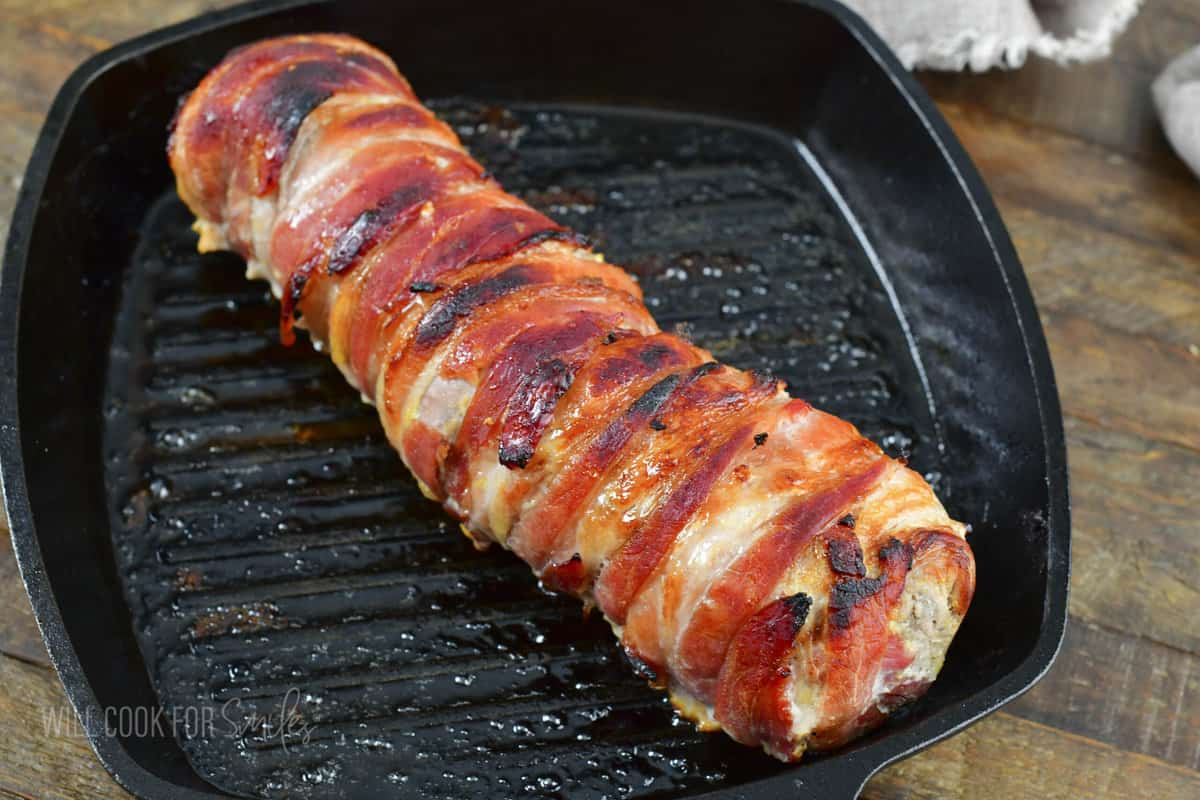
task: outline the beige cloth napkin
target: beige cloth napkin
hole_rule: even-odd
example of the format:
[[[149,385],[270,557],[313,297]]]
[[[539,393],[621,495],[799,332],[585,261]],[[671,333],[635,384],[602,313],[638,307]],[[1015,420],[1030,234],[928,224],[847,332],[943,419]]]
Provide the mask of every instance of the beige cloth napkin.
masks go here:
[[[897,53],[905,67],[959,70],[969,67],[977,72],[996,67],[1020,67],[1030,52],[1063,63],[1100,59],[1110,54],[1111,44],[1136,13],[1142,0],[841,0],[864,17]]]
[[[1196,46],[1175,59],[1153,84],[1153,95],[1166,136],[1182,159],[1200,176],[1200,46]]]
[[[1018,68],[1031,52],[1062,64],[1108,57],[1112,43],[1137,12],[1142,0],[841,0],[867,20],[897,54],[907,68],[983,71],[995,67]],[[1152,86],[1154,99],[1166,136],[1182,159],[1200,176],[1200,45],[1174,60]]]

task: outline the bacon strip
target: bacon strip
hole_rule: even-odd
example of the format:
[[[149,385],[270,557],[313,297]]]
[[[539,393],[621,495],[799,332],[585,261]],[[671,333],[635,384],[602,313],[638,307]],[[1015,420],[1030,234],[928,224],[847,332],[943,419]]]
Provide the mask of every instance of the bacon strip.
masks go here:
[[[721,366],[706,352],[654,325],[634,279],[594,254],[585,240],[504,191],[463,148],[452,130],[423,107],[389,59],[363,42],[338,34],[269,39],[234,51],[180,104],[167,147],[180,195],[196,215],[201,250],[233,249],[247,258],[249,276],[267,278],[281,300],[281,337],[289,343],[298,324],[326,348],[350,382],[379,408],[384,430],[426,493],[442,502],[478,544],[499,543],[523,557],[550,588],[575,594],[608,617],[638,672],[669,691],[680,713],[784,759],[843,744],[918,695],[932,682],[974,591],[974,561],[961,524],[950,519],[921,477],[887,457],[850,425],[789,397],[775,380]]]
[[[759,537],[713,583],[681,634],[679,647],[680,677],[706,692],[711,691],[734,634],[767,599],[809,543],[846,511],[855,500],[864,493],[882,473],[886,462],[880,458],[863,470],[799,501],[772,522],[768,531]]]
[[[791,744],[792,715],[789,706],[788,680],[791,676],[790,659],[799,632],[803,629],[812,606],[812,598],[803,592],[772,602],[756,613],[742,626],[731,644],[729,657],[724,660],[718,684],[716,712],[726,731],[734,738],[746,744],[762,743],[770,752],[783,753]]]

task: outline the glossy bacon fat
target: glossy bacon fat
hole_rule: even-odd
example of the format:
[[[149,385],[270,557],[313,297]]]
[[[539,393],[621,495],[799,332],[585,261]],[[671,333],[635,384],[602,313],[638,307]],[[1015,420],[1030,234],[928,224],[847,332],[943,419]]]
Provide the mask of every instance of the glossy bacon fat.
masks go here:
[[[377,405],[387,435],[428,496],[441,502],[480,546],[494,541],[514,551],[552,588],[577,595],[606,616],[634,664],[649,680],[667,689],[682,715],[784,759],[846,742],[922,692],[935,677],[974,590],[974,561],[961,524],[950,519],[922,477],[888,457],[847,423],[792,398],[771,378],[726,367],[679,336],[658,331],[632,278],[591,251],[583,240],[504,191],[465,151],[452,131],[422,106],[389,59],[359,40],[335,34],[265,40],[230,53],[180,106],[168,147],[180,195],[196,215],[201,250],[233,249],[247,259],[249,277],[267,278],[282,301],[282,336],[289,341],[297,319],[366,398]]]

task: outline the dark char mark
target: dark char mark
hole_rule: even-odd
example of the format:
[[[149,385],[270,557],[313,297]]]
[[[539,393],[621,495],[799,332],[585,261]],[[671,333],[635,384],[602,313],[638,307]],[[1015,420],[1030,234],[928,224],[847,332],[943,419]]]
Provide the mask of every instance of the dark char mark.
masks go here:
[[[793,623],[793,638],[803,627],[806,621],[812,606],[812,597],[805,593],[801,592],[794,595],[784,598],[783,602],[791,616]]]
[[[499,462],[510,469],[524,469],[532,458],[538,442],[556,407],[558,401],[570,386],[574,376],[574,369],[559,358],[538,365],[538,369],[525,379],[517,394],[521,401],[520,413],[506,424],[499,446]]]
[[[838,629],[848,629],[851,624],[851,618],[854,607],[865,601],[882,589],[886,582],[885,575],[874,578],[842,578],[835,584],[829,603],[829,617],[831,626]]]
[[[301,125],[310,113],[340,90],[365,85],[363,70],[384,81],[394,81],[394,77],[383,62],[366,54],[356,59],[334,52],[325,57],[294,63],[271,79],[268,89],[270,99],[262,106],[260,118],[250,124],[250,133],[264,137],[263,160],[258,176],[257,192],[260,196],[273,190]]]
[[[349,69],[346,64],[333,61],[318,60],[301,62],[282,72],[275,81],[272,97],[263,109],[263,118],[268,130],[268,144],[264,153],[267,169],[258,188],[260,196],[273,190],[301,124],[312,111],[332,96],[333,90],[346,76]]]
[[[286,289],[282,294],[280,309],[280,338],[283,345],[291,347],[295,341],[294,326],[298,313],[298,306],[302,299],[312,273],[318,263],[318,258],[314,257],[305,262],[295,269],[290,275]]]
[[[629,411],[630,415],[649,415],[658,409],[672,393],[682,380],[682,374],[674,373],[660,380],[649,389],[632,404]]]
[[[886,566],[890,562],[897,558],[904,559],[907,569],[911,569],[913,554],[912,547],[894,538],[880,550],[880,558],[885,564],[885,571],[879,576],[874,578],[841,576],[833,588],[829,603],[829,624],[836,629],[846,630],[851,626],[853,609],[868,600],[885,586],[888,580]]]
[[[424,348],[430,347],[445,339],[454,328],[458,320],[469,315],[476,309],[534,281],[534,270],[529,265],[521,264],[512,267],[501,273],[467,285],[439,298],[420,321],[415,338],[415,345]]]
[[[717,362],[707,362],[694,368],[685,377],[676,372],[659,381],[633,403],[629,411],[629,415],[644,415],[649,416],[658,410],[680,384],[688,385],[722,366]]]
[[[914,556],[914,550],[909,544],[899,541],[898,539],[892,538],[880,551],[880,558],[885,562],[890,562],[898,558],[903,560],[905,572],[911,570]]]
[[[828,558],[832,571],[839,576],[861,578],[866,576],[866,570],[862,552],[856,537],[852,534],[831,538],[828,542]]]
[[[339,236],[331,249],[327,272],[331,275],[341,274],[356,265],[362,256],[384,237],[385,232],[395,227],[414,212],[431,194],[431,186],[424,182],[399,189],[378,202],[375,206],[360,213],[355,219]]]

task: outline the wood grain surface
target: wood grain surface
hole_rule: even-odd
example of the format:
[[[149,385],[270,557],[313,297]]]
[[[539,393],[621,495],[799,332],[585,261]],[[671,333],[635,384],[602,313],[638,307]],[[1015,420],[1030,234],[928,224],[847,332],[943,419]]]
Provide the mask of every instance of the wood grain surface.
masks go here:
[[[867,785],[866,798],[1200,798],[1200,440],[1200,183],[1170,151],[1153,115],[1148,84],[1170,58],[1200,40],[1200,1],[1150,0],[1107,62],[1068,69],[1037,61],[1016,72],[920,76],[991,187],[1025,265],[1046,327],[1066,417],[1074,514],[1071,619],[1062,653],[1049,675],[1027,695],[952,739],[880,773]],[[120,40],[227,3],[136,0],[0,0],[0,237],[5,237],[21,176],[53,93],[80,60]],[[5,535],[0,541],[0,797],[104,798],[129,796],[108,777],[70,720],[66,698],[42,646]]]

